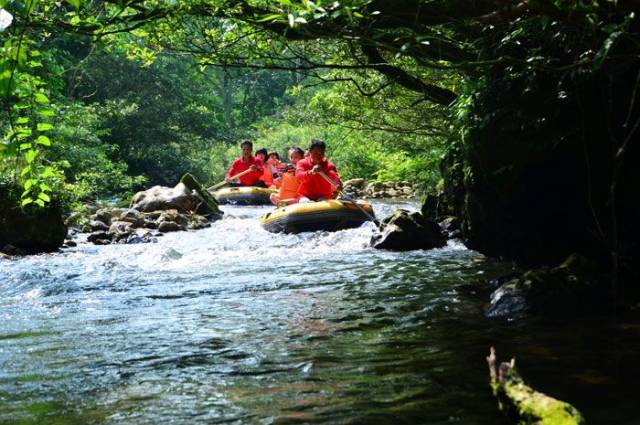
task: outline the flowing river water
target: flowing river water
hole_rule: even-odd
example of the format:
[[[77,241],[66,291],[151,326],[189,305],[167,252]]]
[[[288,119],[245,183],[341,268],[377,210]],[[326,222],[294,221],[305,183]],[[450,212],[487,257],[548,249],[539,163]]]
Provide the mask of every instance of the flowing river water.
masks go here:
[[[516,355],[523,376],[537,388],[576,405],[592,424],[639,424],[637,384],[640,380],[640,322],[632,320],[592,319],[498,321],[483,316],[488,294],[472,290],[473,284],[493,274],[509,271],[506,266],[486,259],[455,241],[440,249],[402,253],[373,250],[367,246],[374,226],[331,233],[321,232],[297,235],[273,235],[261,229],[257,220],[267,207],[226,207],[226,217],[205,230],[167,234],[153,244],[98,246],[82,243],[61,253],[0,261],[0,424],[236,424],[343,423],[508,424],[490,391],[485,357],[493,344],[502,357]],[[376,214],[383,217],[398,205],[375,203]],[[400,206],[411,209],[417,207],[409,202]]]

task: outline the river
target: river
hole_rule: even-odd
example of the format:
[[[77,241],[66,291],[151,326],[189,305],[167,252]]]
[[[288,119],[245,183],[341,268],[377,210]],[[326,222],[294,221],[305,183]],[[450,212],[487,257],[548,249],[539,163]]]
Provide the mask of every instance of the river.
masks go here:
[[[508,424],[490,391],[485,357],[493,344],[501,357],[516,355],[523,376],[537,388],[574,404],[592,424],[639,424],[637,384],[640,379],[640,324],[637,320],[589,319],[497,321],[483,316],[488,294],[469,289],[476,282],[509,270],[507,266],[484,258],[453,240],[443,249],[397,253],[369,249],[373,225],[332,233],[273,235],[261,229],[257,220],[267,207],[226,207],[226,217],[205,230],[167,234],[152,244],[99,246],[84,243],[60,253],[0,261],[0,424],[53,424],[279,424],[300,423],[361,424]],[[398,205],[381,202],[374,204],[377,216],[384,216]],[[413,210],[413,203],[400,204]]]

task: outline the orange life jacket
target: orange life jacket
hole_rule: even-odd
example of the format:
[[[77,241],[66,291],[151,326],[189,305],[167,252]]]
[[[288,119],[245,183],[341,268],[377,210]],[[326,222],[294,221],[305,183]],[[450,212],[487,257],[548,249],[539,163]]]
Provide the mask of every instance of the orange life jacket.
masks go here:
[[[282,174],[282,181],[279,194],[280,201],[284,201],[288,199],[293,199],[298,198],[298,188],[300,183],[294,173],[287,172]]]
[[[268,163],[264,163],[264,170],[262,176],[259,178],[265,183],[266,187],[269,187],[273,185],[274,181],[273,182],[273,177],[272,164]]]

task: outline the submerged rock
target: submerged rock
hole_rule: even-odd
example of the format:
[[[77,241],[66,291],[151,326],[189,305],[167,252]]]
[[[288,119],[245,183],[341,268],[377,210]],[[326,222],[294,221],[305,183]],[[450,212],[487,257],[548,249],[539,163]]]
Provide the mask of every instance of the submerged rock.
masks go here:
[[[446,244],[446,239],[437,223],[425,219],[420,213],[416,212],[411,213],[406,210],[400,209],[393,214],[382,221],[379,232],[372,237],[371,242],[373,248],[400,251],[404,251],[420,249],[429,249],[441,247]]]
[[[150,232],[146,232],[141,234],[136,233],[132,234],[126,239],[125,243],[128,244],[152,243],[154,243],[158,241]]]
[[[606,284],[595,266],[583,257],[573,254],[562,264],[556,267],[540,267],[526,272],[502,285],[491,294],[491,301],[486,313],[488,317],[499,318],[517,318],[527,314],[537,314],[561,316],[585,312],[609,310],[613,305],[610,299]]]

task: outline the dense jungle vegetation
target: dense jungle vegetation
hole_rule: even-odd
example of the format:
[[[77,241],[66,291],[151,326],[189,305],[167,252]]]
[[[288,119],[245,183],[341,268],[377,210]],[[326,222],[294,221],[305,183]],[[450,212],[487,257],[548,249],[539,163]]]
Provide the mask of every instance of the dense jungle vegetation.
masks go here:
[[[4,46],[2,67],[3,117],[1,123],[3,138],[0,168],[4,180],[16,182],[23,188],[22,206],[35,202],[41,206],[53,197],[62,199],[67,209],[82,208],[83,203],[122,198],[143,187],[159,184],[173,186],[185,172],[191,172],[204,182],[219,182],[238,152],[238,140],[250,137],[256,146],[278,151],[284,156],[291,145],[306,147],[312,138],[327,139],[331,156],[345,178],[362,177],[372,180],[408,180],[425,185],[437,183],[446,129],[439,128],[446,118],[445,112],[423,104],[413,106],[418,96],[399,87],[387,87],[376,96],[362,96],[360,83],[348,84],[328,69],[310,73],[287,70],[265,63],[257,67],[207,65],[206,61],[216,54],[184,51],[182,44],[201,35],[199,24],[189,21],[172,46],[157,44],[165,35],[134,30],[98,38],[83,27],[82,12],[94,5],[88,4],[74,13],[73,4],[62,6],[37,2],[30,11],[25,3],[11,2],[4,5],[14,14],[15,21],[3,32],[9,36]],[[69,20],[54,33],[30,28],[37,18],[50,22],[47,13]],[[244,37],[242,28],[219,29],[219,35],[231,39]],[[370,72],[364,77],[366,86],[387,85],[381,76]],[[252,52],[251,46],[244,46],[245,52]]]
[[[612,294],[617,297],[619,280],[633,278],[640,255],[636,182],[640,109],[637,102],[640,73],[637,2],[412,0],[311,1],[307,0],[90,1],[2,0],[3,15],[0,78],[2,105],[0,157],[3,178],[21,185],[21,205],[46,204],[54,193],[69,205],[117,196],[151,184],[172,184],[187,169],[206,182],[217,181],[235,153],[238,139],[250,136],[258,145],[281,150],[292,144],[306,144],[311,137],[325,138],[332,148],[330,154],[346,177],[410,180],[430,187],[442,179],[439,208],[461,218],[464,241],[473,249],[530,264],[556,264],[574,251],[594,259],[614,275]]]

